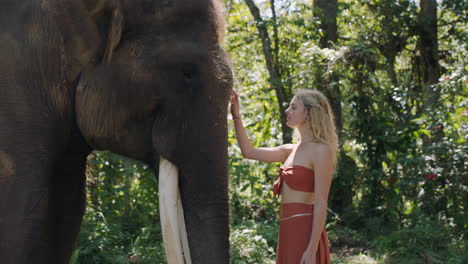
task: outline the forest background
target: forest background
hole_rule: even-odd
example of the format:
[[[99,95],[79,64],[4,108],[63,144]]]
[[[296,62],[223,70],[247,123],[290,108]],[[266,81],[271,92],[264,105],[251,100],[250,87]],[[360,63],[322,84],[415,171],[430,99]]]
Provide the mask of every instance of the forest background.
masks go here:
[[[468,221],[465,209],[468,197],[467,156],[468,109],[467,18],[468,2],[461,0],[339,0],[224,0],[227,21],[224,47],[232,57],[236,78],[235,90],[240,94],[244,124],[255,146],[274,146],[292,141],[292,132],[286,125],[284,110],[297,89],[319,89],[327,95],[334,109],[340,142],[339,158],[331,189],[327,224],[332,252],[332,263],[468,263],[467,243]],[[88,205],[77,248],[70,263],[165,263],[159,220],[156,178],[146,165],[106,152],[94,152],[89,158],[87,175]],[[230,119],[229,148],[231,231],[231,263],[274,263],[278,225],[279,201],[273,197],[271,189],[280,164],[261,163],[241,158]]]

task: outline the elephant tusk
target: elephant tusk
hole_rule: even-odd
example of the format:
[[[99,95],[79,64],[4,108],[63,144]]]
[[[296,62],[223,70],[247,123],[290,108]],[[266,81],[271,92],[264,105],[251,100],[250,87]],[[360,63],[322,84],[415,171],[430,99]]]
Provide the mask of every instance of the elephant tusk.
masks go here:
[[[185,264],[192,264],[191,259],[190,250],[189,248],[185,222],[181,199],[180,198],[180,192],[178,188],[177,193],[177,202],[179,230],[180,230],[180,239],[182,243],[182,247],[185,260]]]
[[[180,192],[178,186],[178,171],[177,167],[167,160],[161,157],[159,167],[159,199],[161,222],[162,231],[167,263],[170,264],[184,264],[184,257],[186,264],[191,264],[190,252],[189,250],[181,199],[180,198]]]

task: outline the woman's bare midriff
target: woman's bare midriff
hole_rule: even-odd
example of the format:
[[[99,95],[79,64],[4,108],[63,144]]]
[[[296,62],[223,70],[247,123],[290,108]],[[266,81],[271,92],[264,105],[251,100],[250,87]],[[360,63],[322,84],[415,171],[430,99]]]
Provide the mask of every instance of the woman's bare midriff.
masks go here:
[[[314,192],[304,192],[295,190],[291,188],[287,185],[285,181],[283,181],[283,185],[281,193],[281,202],[282,204],[291,203],[299,203],[310,204],[314,204]]]

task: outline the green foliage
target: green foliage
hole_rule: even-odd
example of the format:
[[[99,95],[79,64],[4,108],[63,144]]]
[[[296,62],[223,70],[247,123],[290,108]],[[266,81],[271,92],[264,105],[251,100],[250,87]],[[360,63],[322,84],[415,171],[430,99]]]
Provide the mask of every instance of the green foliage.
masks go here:
[[[271,264],[275,263],[275,253],[276,243],[269,242],[268,239],[273,233],[276,237],[277,231],[276,233],[277,226],[264,221],[257,223],[250,221],[246,221],[240,226],[235,226],[232,231],[230,236],[231,248],[231,264],[246,264],[250,263],[255,264]]]
[[[323,80],[335,73],[341,92],[341,102],[343,114],[343,131],[342,146],[330,196],[329,206],[336,215],[331,217],[333,224],[329,225],[332,246],[369,247],[389,253],[389,248],[379,244],[365,243],[381,236],[398,235],[400,231],[410,228],[418,228],[430,232],[430,221],[438,221],[448,229],[441,235],[456,237],[459,244],[465,238],[466,218],[463,214],[467,195],[466,170],[467,98],[466,40],[466,23],[460,23],[467,16],[459,1],[444,1],[439,8],[439,44],[442,72],[440,83],[431,88],[441,96],[435,105],[423,110],[418,51],[419,11],[416,1],[338,1],[338,29],[339,41],[329,48],[319,48],[320,30],[309,1],[298,1],[282,5],[277,14],[279,29],[279,58],[286,83],[293,91],[299,88],[320,88]],[[275,106],[267,110],[262,105],[265,99],[262,94],[271,94],[268,88],[264,66],[257,60],[262,58],[259,38],[253,28],[247,31],[229,31],[252,22],[241,1],[227,1],[237,4],[243,15],[229,21],[227,46],[234,58],[236,71],[240,73],[239,84],[240,95],[248,131],[256,146],[272,146],[280,144],[281,135],[273,131],[278,123],[267,124],[271,117],[278,118],[279,114],[268,111],[279,111]],[[260,220],[265,214],[270,221],[277,217],[278,201],[271,196],[271,185],[276,177],[276,166],[241,160],[234,138],[230,138],[232,207],[234,223],[238,224],[248,219]],[[270,19],[269,7],[260,5],[263,18]],[[323,65],[329,65],[324,73]]]
[[[367,246],[363,241],[365,241],[365,236],[357,231],[345,226],[337,225],[329,225],[327,229],[328,230],[328,236],[330,244],[337,247],[344,246],[342,247],[357,248],[363,248]]]
[[[241,224],[247,220],[268,220],[272,221],[278,218],[279,212],[279,200],[273,196],[271,182],[277,177],[278,167],[270,164],[259,164],[255,166],[241,165],[241,160],[231,166],[231,175],[239,175],[239,177],[233,177],[230,187],[232,224],[237,225]]]
[[[138,259],[139,263],[165,263],[165,258],[160,228],[157,193],[157,183],[153,173],[147,166],[111,153],[103,152],[94,152],[89,158],[87,175],[88,203],[81,231],[78,240],[78,245],[73,258],[76,263],[129,263],[129,259]]]
[[[359,254],[351,256],[344,256],[344,257],[332,255],[332,259],[333,259],[331,263],[336,264],[374,264],[387,263],[383,260],[375,259],[365,254],[359,253]]]
[[[407,263],[411,264],[422,263],[464,263],[468,256],[465,249],[462,245],[462,241],[457,241],[459,237],[453,237],[448,227],[443,225],[439,222],[428,219],[423,219],[421,223],[413,227],[398,230],[387,236],[381,236],[374,241],[373,244],[389,253],[388,263]]]

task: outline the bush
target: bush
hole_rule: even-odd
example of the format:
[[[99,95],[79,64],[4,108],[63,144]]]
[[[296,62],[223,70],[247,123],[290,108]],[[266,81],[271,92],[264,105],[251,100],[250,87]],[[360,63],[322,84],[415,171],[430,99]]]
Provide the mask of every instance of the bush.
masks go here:
[[[148,166],[108,152],[94,152],[89,158],[87,176],[87,206],[78,240],[78,246],[73,255],[71,263],[89,264],[100,263],[98,264],[135,263],[143,264],[166,263],[165,259],[159,219],[156,178]]]
[[[246,264],[250,263],[255,264],[266,264],[275,263],[275,249],[269,244],[264,236],[266,234],[271,234],[273,229],[275,229],[274,225],[266,223],[256,223],[252,221],[248,221],[243,225],[234,227],[231,231],[230,237],[231,249],[231,264]],[[276,232],[273,234],[277,235],[277,230]]]
[[[467,258],[466,251],[463,244],[463,233],[456,237],[452,237],[450,229],[445,225],[433,220],[427,219],[423,219],[420,224],[410,228],[401,229],[394,232],[387,236],[381,236],[372,243],[375,246],[389,255],[389,263],[406,263],[410,264],[425,263],[450,263],[456,264],[466,263]]]

